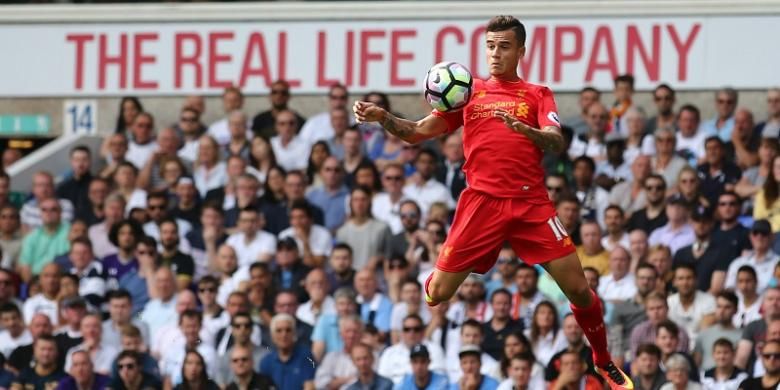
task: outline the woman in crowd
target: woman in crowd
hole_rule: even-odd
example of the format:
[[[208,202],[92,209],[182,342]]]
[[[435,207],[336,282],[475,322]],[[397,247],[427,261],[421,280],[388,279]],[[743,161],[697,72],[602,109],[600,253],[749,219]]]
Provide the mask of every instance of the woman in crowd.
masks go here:
[[[763,219],[768,219],[772,226],[772,232],[777,233],[780,229],[780,156],[776,156],[772,162],[772,166],[771,173],[767,175],[766,180],[762,188],[755,196],[755,203],[753,213],[754,220]]]
[[[752,213],[754,203],[753,198],[762,188],[772,168],[772,162],[778,154],[780,147],[777,139],[773,138],[762,138],[758,151],[759,163],[757,166],[753,166],[744,171],[740,180],[735,187],[735,191],[741,198],[745,200],[742,211],[748,215]]]
[[[542,301],[536,307],[533,314],[530,329],[526,329],[524,333],[531,343],[532,349],[537,359],[542,365],[546,366],[554,354],[559,351],[566,348],[567,342],[562,330],[560,327],[556,308],[553,304],[547,301]]]
[[[199,151],[193,172],[194,183],[202,200],[206,195],[209,190],[215,189],[224,186],[227,181],[226,163],[220,160],[220,148],[215,139],[207,135],[203,135],[199,140]]]
[[[310,188],[321,186],[323,182],[319,173],[325,160],[331,155],[330,149],[327,142],[322,140],[312,144],[306,171],[309,189]]]
[[[182,382],[174,387],[172,388],[175,390],[220,390],[219,386],[209,378],[206,372],[206,365],[202,356],[196,350],[189,350],[186,353],[183,365],[182,366]]]
[[[256,175],[262,183],[265,183],[269,170],[277,165],[275,155],[269,142],[264,137],[254,137],[251,142],[251,146],[248,171]]]
[[[711,204],[701,192],[701,182],[696,170],[689,166],[685,166],[680,172],[678,179],[677,190],[688,202],[691,207],[699,207],[710,208]]]

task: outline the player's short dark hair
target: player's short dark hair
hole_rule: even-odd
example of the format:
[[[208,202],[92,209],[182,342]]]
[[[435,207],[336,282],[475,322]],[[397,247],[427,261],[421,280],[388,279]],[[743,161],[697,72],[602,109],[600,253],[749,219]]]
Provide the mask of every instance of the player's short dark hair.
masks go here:
[[[737,276],[740,273],[744,272],[750,274],[753,278],[753,279],[757,281],[757,275],[756,271],[754,267],[750,265],[744,265],[740,267],[739,267],[737,272]]]
[[[504,288],[497,288],[490,296],[490,301],[492,302],[497,295],[505,295],[510,298],[511,301],[512,294],[508,289]]]
[[[643,354],[648,354],[654,356],[659,359],[661,358],[662,352],[659,347],[654,344],[648,343],[639,345],[637,349],[636,355],[637,357]]]
[[[77,152],[83,152],[87,154],[87,156],[91,157],[91,152],[89,148],[87,146],[83,145],[77,145],[70,150],[69,156],[71,157]]]
[[[5,313],[15,313],[19,316],[21,317],[22,315],[21,311],[17,305],[12,302],[8,302],[0,306],[0,315],[4,314]]]
[[[301,199],[294,201],[290,207],[290,215],[295,210],[299,210],[304,212],[304,213],[309,219],[313,219],[313,212],[311,207],[309,203],[304,199]]]
[[[676,92],[671,86],[665,83],[662,83],[655,87],[653,94],[655,97],[656,92],[662,89],[666,89],[670,94],[673,99],[675,98]]]
[[[672,321],[667,319],[660,322],[656,325],[656,334],[658,334],[662,328],[671,334],[674,338],[679,338],[679,328],[676,323]]]
[[[576,167],[578,164],[583,163],[587,164],[591,171],[595,172],[596,166],[595,162],[594,161],[591,157],[582,155],[584,156],[582,156],[577,157],[572,163],[572,167]]]
[[[687,270],[691,271],[695,276],[697,273],[695,266],[690,263],[683,262],[676,264],[673,268],[675,273],[679,270]]]
[[[614,78],[614,84],[616,85],[619,83],[628,83],[633,90],[634,87],[634,82],[635,80],[633,75],[629,74],[622,74]]]
[[[730,303],[736,308],[738,307],[738,303],[739,301],[738,297],[733,291],[729,290],[723,290],[716,295],[716,298],[721,298],[726,300]]]
[[[113,290],[108,292],[107,297],[106,297],[109,302],[112,300],[117,299],[126,299],[130,302],[132,303],[132,297],[130,293],[125,289],[121,288],[122,289]]]
[[[735,350],[734,345],[729,339],[721,337],[722,338],[719,338],[714,342],[712,347],[713,351],[717,347],[723,347],[727,348],[731,351],[733,352]]]
[[[342,242],[338,242],[340,243],[335,244],[332,250],[331,249],[331,253],[335,251],[336,250],[346,250],[349,254],[351,258],[353,254],[353,250],[352,248],[349,244]]]
[[[678,116],[682,114],[682,112],[687,111],[692,113],[696,116],[697,120],[697,122],[700,121],[701,116],[700,114],[700,110],[695,105],[691,104],[686,104],[682,106],[681,106],[679,110]]]
[[[705,147],[708,143],[713,142],[717,142],[718,144],[721,148],[725,146],[725,144],[721,138],[717,135],[714,135],[707,137],[704,142]]]
[[[625,217],[625,213],[623,209],[619,206],[615,204],[611,204],[607,206],[604,211],[604,215],[606,215],[606,212],[610,210],[615,210],[619,213],[621,217]]]
[[[468,319],[462,323],[461,328],[461,332],[467,327],[471,327],[479,330],[482,335],[483,333],[483,324],[478,321],[474,319]]]
[[[580,90],[580,94],[591,92],[596,93],[600,98],[601,93],[599,90],[592,86],[585,86]]]
[[[513,30],[520,46],[525,46],[526,34],[525,26],[515,17],[508,15],[498,15],[489,20],[486,27],[486,32],[496,32],[508,30]]]
[[[635,273],[639,273],[637,272],[642,269],[647,269],[652,270],[657,277],[658,271],[653,265],[646,262],[642,262],[637,265],[637,267]]]

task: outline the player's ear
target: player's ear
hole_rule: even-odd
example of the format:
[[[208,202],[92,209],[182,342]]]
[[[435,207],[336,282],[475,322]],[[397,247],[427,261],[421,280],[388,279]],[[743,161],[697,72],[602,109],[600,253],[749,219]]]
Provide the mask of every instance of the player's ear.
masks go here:
[[[524,57],[526,52],[526,47],[524,46],[520,46],[518,50],[518,61]]]

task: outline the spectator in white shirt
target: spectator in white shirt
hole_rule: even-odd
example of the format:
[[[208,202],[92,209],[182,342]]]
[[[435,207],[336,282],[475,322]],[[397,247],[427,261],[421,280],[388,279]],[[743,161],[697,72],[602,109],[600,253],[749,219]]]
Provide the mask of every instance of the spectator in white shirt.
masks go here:
[[[444,374],[446,371],[446,363],[444,353],[440,346],[424,339],[425,326],[421,318],[415,314],[410,314],[403,321],[402,334],[401,341],[389,347],[383,351],[379,359],[377,371],[378,374],[392,380],[396,385],[400,383],[404,376],[412,372],[411,362],[409,358],[411,348],[417,344],[422,343],[428,349],[430,356],[429,370]]]
[[[178,322],[180,331],[183,337],[180,341],[165,350],[162,354],[160,361],[160,373],[164,380],[168,388],[174,387],[182,382],[182,367],[188,350],[194,349],[202,356],[206,366],[205,368],[210,378],[214,378],[216,373],[217,359],[214,349],[210,344],[201,342],[199,335],[202,327],[202,316],[200,312],[193,310],[185,310],[181,315]]]
[[[37,171],[32,178],[32,198],[25,202],[20,212],[20,216],[22,224],[22,232],[26,233],[34,229],[43,225],[40,204],[43,200],[56,197],[54,182],[54,178],[51,173],[44,171]],[[61,211],[61,218],[63,222],[72,221],[74,214],[74,206],[68,199],[58,199]]]
[[[310,299],[298,307],[295,314],[297,319],[312,326],[315,326],[318,318],[323,314],[336,313],[335,300],[328,294],[329,286],[327,274],[323,268],[315,268],[308,273],[304,281],[304,288]]]
[[[685,329],[691,341],[689,349],[693,349],[697,335],[703,324],[707,325],[712,323],[716,306],[716,302],[714,297],[708,293],[696,289],[696,270],[693,264],[682,263],[675,266],[673,284],[678,293],[670,295],[667,299],[669,309],[668,317],[677,324]]]
[[[629,235],[624,231],[625,215],[623,210],[621,207],[614,205],[609,205],[604,211],[604,222],[607,234],[601,239],[601,244],[604,249],[608,251],[611,251],[619,245],[625,248],[630,248]]]
[[[208,135],[204,135],[199,140],[199,151],[193,172],[194,183],[202,200],[210,190],[224,186],[227,181],[226,163],[220,160],[220,151],[219,146],[214,138]]]
[[[393,162],[386,165],[382,173],[381,180],[383,191],[378,193],[373,196],[372,201],[371,213],[375,218],[388,224],[393,234],[397,234],[403,232],[404,228],[400,217],[400,205],[406,198],[403,193],[404,179],[405,181],[403,165]]]
[[[230,236],[227,240],[226,243],[234,248],[238,256],[239,267],[247,266],[256,261],[267,262],[271,260],[276,250],[276,238],[271,234],[265,231],[261,230],[265,224],[265,217],[255,208],[250,206],[243,209],[239,212],[237,225],[238,231]]]
[[[82,319],[80,328],[83,339],[82,343],[70,349],[67,353],[66,357],[65,370],[69,372],[72,361],[72,354],[77,351],[84,351],[88,352],[91,359],[94,363],[94,368],[95,372],[105,375],[110,375],[113,362],[120,350],[111,345],[106,344],[102,340],[102,319],[100,314],[89,314]]]
[[[225,117],[213,123],[208,129],[208,134],[212,136],[217,142],[221,146],[228,144],[230,140],[230,134],[228,122],[228,116],[231,112],[242,109],[244,102],[244,97],[242,92],[238,87],[231,86],[224,89],[222,96],[223,109],[225,114]]]
[[[36,313],[41,313],[48,316],[52,324],[59,324],[58,305],[58,297],[60,289],[60,281],[61,271],[60,266],[55,263],[50,263],[43,267],[39,277],[40,292],[26,300],[23,307],[25,323],[29,324]]]
[[[630,254],[625,247],[618,245],[610,252],[608,265],[610,273],[601,277],[599,281],[598,296],[607,301],[624,301],[632,298],[637,293],[634,275],[630,273]]]
[[[154,118],[150,113],[142,112],[137,115],[133,121],[130,130],[132,137],[125,155],[125,160],[129,161],[139,170],[143,168],[157,150],[157,144],[154,139]]]
[[[167,267],[160,267],[154,274],[154,283],[155,294],[149,294],[156,297],[147,303],[144,309],[140,314],[140,318],[148,324],[150,335],[153,335],[163,327],[171,323],[175,323],[177,315],[175,310],[176,300],[176,286],[173,272]]]
[[[736,259],[731,262],[725,275],[725,288],[729,288],[733,289],[736,285],[736,279],[739,268],[744,265],[750,265],[755,269],[758,276],[758,281],[757,290],[759,294],[763,293],[769,285],[769,282],[773,275],[776,264],[780,261],[780,256],[771,249],[772,241],[772,232],[770,223],[766,220],[759,220],[754,222],[749,238],[753,248],[752,251]],[[713,275],[713,284],[717,286],[724,286],[724,278],[723,271],[716,271]]]
[[[332,237],[326,228],[313,224],[313,216],[310,206],[306,200],[299,200],[293,202],[290,208],[290,227],[279,233],[279,240],[288,237],[293,237],[297,242],[299,251],[302,255],[302,259],[304,264],[310,267],[315,267],[322,266],[332,250]]]
[[[357,379],[358,371],[353,362],[350,355],[352,348],[361,340],[363,324],[359,316],[354,315],[340,318],[338,322],[339,333],[344,345],[343,350],[328,352],[318,366],[315,377],[315,387],[333,389],[339,388]]]
[[[762,318],[760,309],[761,305],[761,297],[757,292],[757,288],[758,278],[755,269],[749,265],[744,265],[739,268],[737,272],[736,293],[739,298],[739,302],[737,308],[737,312],[733,317],[733,325],[738,328],[743,328],[750,323],[754,321]]]
[[[20,346],[29,344],[33,341],[31,333],[25,327],[21,312],[18,306],[11,301],[0,306],[0,325],[3,329],[0,333],[0,352],[4,357],[9,358],[14,349]]]
[[[348,90],[344,85],[337,83],[330,86],[328,97],[328,110],[319,113],[309,118],[299,132],[299,136],[310,144],[312,144],[320,140],[327,140],[334,136],[334,130],[331,121],[331,113],[336,109],[346,109],[348,101]],[[353,115],[348,115],[350,125],[354,124],[355,120]]]
[[[550,301],[542,301],[536,306],[530,328],[525,330],[524,333],[531,343],[534,354],[542,365],[546,366],[554,354],[566,348],[568,343],[559,324],[559,320],[555,306]]]
[[[402,323],[403,319],[410,314],[418,314],[427,325],[431,320],[431,314],[428,306],[423,304],[422,295],[422,286],[417,280],[409,278],[403,281],[400,287],[400,300],[394,303],[391,315],[390,323],[391,335],[391,342],[396,343],[400,341],[402,333]]]
[[[184,106],[179,115],[179,120],[177,127],[181,132],[183,144],[176,154],[189,163],[193,163],[197,159],[198,149],[198,140],[203,133],[200,121],[200,113],[194,107]]]
[[[295,170],[305,170],[307,166],[310,148],[308,143],[295,134],[297,127],[297,119],[294,113],[288,109],[278,112],[275,118],[275,128],[278,135],[271,138],[271,145],[278,165],[288,171]]]
[[[464,321],[460,328],[460,341],[461,347],[472,346],[481,346],[484,340],[484,334],[483,325],[478,321],[471,319]],[[480,373],[486,375],[500,371],[498,361],[484,351],[480,351],[479,355],[481,364]],[[459,381],[464,374],[459,365],[448,364],[447,369],[450,382],[455,383]],[[451,362],[458,359],[460,348],[457,350],[446,350],[447,361]]]
[[[705,139],[711,135],[707,131],[700,129],[700,111],[696,106],[688,104],[680,107],[678,115],[677,124],[678,131],[676,135],[676,149],[677,153],[687,160],[690,165],[696,165],[705,158]]]
[[[609,112],[605,106],[599,102],[595,102],[587,107],[586,118],[588,129],[586,135],[574,137],[568,151],[570,158],[575,159],[582,156],[586,156],[592,158],[596,163],[605,160],[606,156],[606,148],[604,140],[609,122]]]
[[[404,187],[403,192],[406,197],[415,201],[420,206],[423,216],[427,216],[429,210],[431,205],[436,202],[444,202],[450,209],[454,208],[455,203],[450,192],[445,185],[437,181],[434,176],[437,158],[436,154],[430,149],[424,149],[419,152],[415,161],[416,172],[410,179],[410,183]]]

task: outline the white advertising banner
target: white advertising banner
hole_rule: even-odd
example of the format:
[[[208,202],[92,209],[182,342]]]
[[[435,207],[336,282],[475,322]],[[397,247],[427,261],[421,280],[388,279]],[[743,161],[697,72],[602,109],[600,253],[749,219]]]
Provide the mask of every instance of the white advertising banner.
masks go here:
[[[461,62],[478,77],[487,77],[484,49],[484,20],[378,21],[348,21],[261,23],[177,23],[0,25],[0,96],[83,96],[219,94],[225,86],[238,85],[250,94],[264,94],[275,79],[287,79],[297,93],[321,93],[334,82],[342,82],[355,91],[420,92],[425,73],[432,64],[445,60]],[[518,70],[528,81],[545,84],[558,91],[573,91],[589,85],[610,89],[615,74],[634,73],[638,89],[649,89],[664,81],[680,89],[712,89],[727,85],[739,88],[764,88],[780,84],[780,40],[772,39],[769,34],[780,26],[780,16],[737,16],[733,17],[700,17],[638,18],[614,17],[531,19],[524,21],[528,32],[526,57]]]

